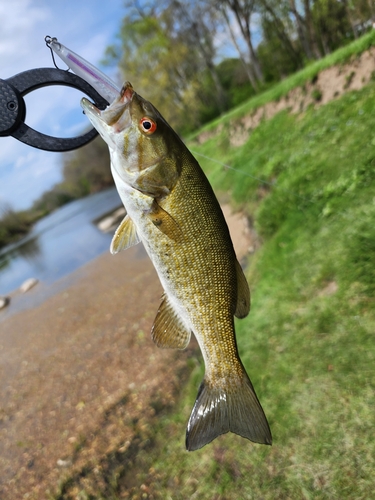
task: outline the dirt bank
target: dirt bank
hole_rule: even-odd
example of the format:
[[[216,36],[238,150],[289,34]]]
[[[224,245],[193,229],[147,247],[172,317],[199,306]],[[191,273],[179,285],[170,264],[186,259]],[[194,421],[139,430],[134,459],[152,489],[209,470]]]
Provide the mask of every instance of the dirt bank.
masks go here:
[[[236,147],[244,144],[253,130],[265,119],[269,119],[282,110],[288,110],[293,113],[299,113],[305,111],[311,104],[317,107],[325,104],[349,91],[360,89],[375,77],[375,48],[373,47],[346,63],[322,70],[316,78],[302,86],[292,89],[288,94],[277,101],[272,101],[253,110],[239,119],[232,120],[229,128],[230,134],[230,144]],[[217,129],[203,132],[195,139],[201,144],[213,137],[219,132],[222,125],[219,125]]]

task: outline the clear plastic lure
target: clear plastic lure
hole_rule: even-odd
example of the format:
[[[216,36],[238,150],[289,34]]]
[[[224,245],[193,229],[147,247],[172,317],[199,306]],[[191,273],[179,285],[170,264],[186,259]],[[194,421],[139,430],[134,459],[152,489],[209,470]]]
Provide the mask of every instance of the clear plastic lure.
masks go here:
[[[111,104],[120,94],[120,90],[116,84],[107,76],[97,68],[80,56],[62,44],[54,37],[46,36],[45,39],[47,46],[68,65],[71,70],[87,82],[104,98]]]

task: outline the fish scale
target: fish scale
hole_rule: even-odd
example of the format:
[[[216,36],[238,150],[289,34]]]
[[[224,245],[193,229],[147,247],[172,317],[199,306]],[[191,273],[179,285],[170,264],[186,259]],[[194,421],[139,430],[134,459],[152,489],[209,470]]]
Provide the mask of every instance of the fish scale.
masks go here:
[[[267,420],[238,354],[234,328],[234,315],[240,318],[248,314],[250,306],[250,295],[247,281],[237,260],[227,225],[219,204],[209,183],[198,163],[177,135],[154,107],[135,92],[131,85],[127,82],[116,100],[103,113],[85,98],[81,102],[87,116],[109,146],[111,158],[111,168],[117,188],[128,214],[115,233],[110,250],[115,253],[142,241],[152,261],[164,289],[164,294],[152,328],[152,338],[159,347],[184,349],[187,345],[192,331],[197,338],[205,363],[205,374],[187,426],[186,446],[189,451],[199,449],[221,434],[231,431],[258,443],[271,444],[272,439]]]

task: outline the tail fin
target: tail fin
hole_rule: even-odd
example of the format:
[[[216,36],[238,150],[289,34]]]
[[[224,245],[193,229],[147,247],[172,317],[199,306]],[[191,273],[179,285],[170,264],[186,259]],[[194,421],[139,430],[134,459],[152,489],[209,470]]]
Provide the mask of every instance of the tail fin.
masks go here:
[[[191,452],[204,446],[220,435],[230,431],[257,443],[272,445],[272,438],[270,429],[265,415],[250,381],[245,372],[243,372],[243,379],[235,384],[230,384],[225,389],[212,386],[203,380],[187,426],[186,437],[186,449]]]

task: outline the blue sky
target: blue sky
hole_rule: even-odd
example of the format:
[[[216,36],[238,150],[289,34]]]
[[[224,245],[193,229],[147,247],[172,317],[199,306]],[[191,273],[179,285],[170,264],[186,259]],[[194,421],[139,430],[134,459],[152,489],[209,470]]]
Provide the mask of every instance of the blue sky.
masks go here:
[[[122,0],[22,0],[0,1],[0,78],[5,79],[28,69],[53,66],[50,53],[45,45],[44,36],[49,35],[55,37],[65,45],[89,61],[98,66],[104,54],[105,48],[116,40],[125,11]],[[61,180],[62,154],[42,151],[25,145],[11,137],[0,137],[0,206],[7,204],[18,210],[26,208],[45,191]],[[77,135],[89,123],[81,111],[79,103],[81,96],[79,92],[69,88],[58,86],[54,86],[41,89],[26,96],[27,115],[26,123],[36,129],[51,135],[65,137]],[[60,67],[64,68],[62,61]]]

